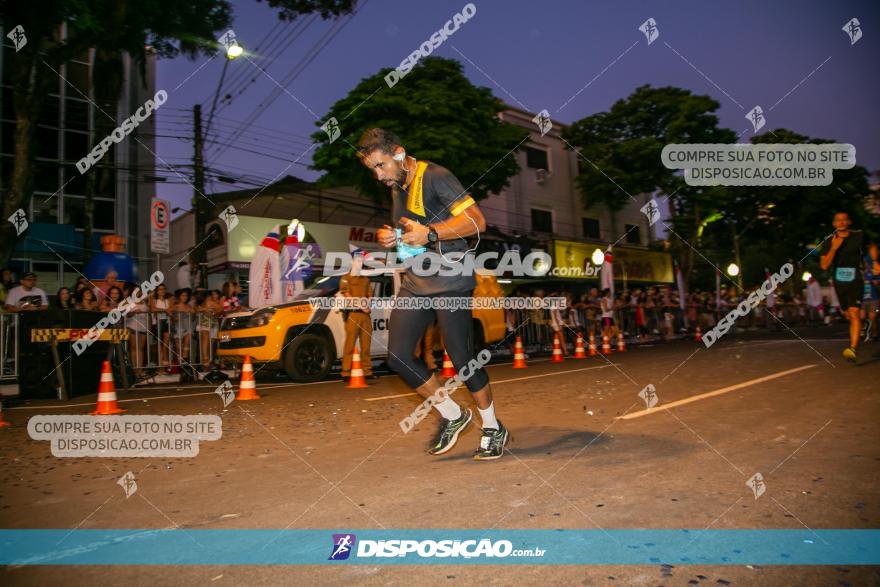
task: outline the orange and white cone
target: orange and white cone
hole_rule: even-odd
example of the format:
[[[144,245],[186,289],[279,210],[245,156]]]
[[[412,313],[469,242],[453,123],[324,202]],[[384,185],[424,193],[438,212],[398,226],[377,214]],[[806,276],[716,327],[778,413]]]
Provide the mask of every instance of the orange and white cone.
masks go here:
[[[441,377],[446,378],[450,377],[454,377],[456,374],[454,366],[445,349],[444,348],[443,363],[441,373]]]
[[[579,331],[576,340],[575,350],[574,357],[576,359],[586,358],[587,357],[584,346],[584,342],[581,331],[580,333]]]
[[[594,356],[598,355],[595,335],[592,331],[589,336],[589,356]]]
[[[609,338],[607,335],[603,335],[602,340],[602,353],[604,354],[608,354],[612,352],[612,349],[610,343]]]
[[[125,411],[118,406],[112,372],[109,361],[104,360],[102,367],[98,391],[96,410],[90,414],[95,415],[109,415],[121,413]]]
[[[697,325],[695,333],[695,339],[694,337],[695,342],[702,342],[701,328]]]
[[[5,420],[3,416],[2,406],[2,402],[0,402],[0,428],[5,427],[11,426],[11,423]]]
[[[249,356],[245,356],[240,378],[239,391],[236,400],[242,401],[245,400],[256,400],[261,398],[257,393],[252,363]]]
[[[617,351],[620,352],[625,352],[626,348],[624,336],[622,332],[618,332],[617,343]]]
[[[366,381],[361,361],[359,344],[357,345],[353,353],[349,382],[346,388],[353,389],[368,388],[369,386]]]
[[[558,334],[554,335],[552,357],[551,362],[556,363],[560,363],[564,361],[561,347]]]
[[[517,335],[514,349],[513,366],[516,369],[527,368],[527,363],[526,365],[524,350],[521,337]]]

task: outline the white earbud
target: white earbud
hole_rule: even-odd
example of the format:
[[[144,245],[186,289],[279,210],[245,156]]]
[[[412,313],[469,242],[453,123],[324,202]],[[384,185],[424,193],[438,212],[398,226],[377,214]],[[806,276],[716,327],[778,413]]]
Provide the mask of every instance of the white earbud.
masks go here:
[[[393,155],[393,159],[397,161],[404,161],[406,158],[406,152],[407,151],[403,150],[399,153],[397,153]]]

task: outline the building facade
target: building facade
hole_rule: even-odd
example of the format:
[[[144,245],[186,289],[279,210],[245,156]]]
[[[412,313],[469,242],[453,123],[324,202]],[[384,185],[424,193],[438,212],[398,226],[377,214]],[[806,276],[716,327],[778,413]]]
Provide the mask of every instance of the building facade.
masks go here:
[[[25,211],[30,227],[20,238],[10,265],[18,273],[29,271],[37,273],[39,286],[51,294],[60,286],[71,286],[79,276],[83,263],[83,229],[85,225],[85,176],[76,168],[76,162],[86,156],[103,137],[95,136],[95,118],[105,116],[93,102],[92,73],[94,49],[61,65],[52,91],[47,96],[38,121],[33,149],[35,153],[33,195]],[[93,252],[100,252],[99,237],[116,233],[126,239],[128,252],[145,270],[152,259],[149,248],[149,219],[150,199],[154,194],[155,157],[154,122],[152,116],[105,154],[102,163],[115,162],[114,178],[109,189],[96,194],[92,219],[93,241],[88,248]],[[11,180],[14,146],[15,113],[13,108],[11,63],[15,56],[14,47],[4,42],[0,57],[0,195],[5,194]],[[123,58],[123,88],[115,112],[107,112],[116,118],[116,127],[155,94],[155,59],[149,56],[143,76],[134,61],[127,54]],[[0,29],[3,38],[8,31]]]

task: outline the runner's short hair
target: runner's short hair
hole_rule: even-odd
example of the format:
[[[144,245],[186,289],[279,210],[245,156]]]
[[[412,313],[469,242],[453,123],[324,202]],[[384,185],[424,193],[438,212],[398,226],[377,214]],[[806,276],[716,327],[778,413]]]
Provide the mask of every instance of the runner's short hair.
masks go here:
[[[373,127],[366,130],[359,139],[357,148],[360,157],[365,158],[375,151],[380,150],[384,153],[393,156],[395,148],[402,145],[400,139],[391,131],[377,127]]]

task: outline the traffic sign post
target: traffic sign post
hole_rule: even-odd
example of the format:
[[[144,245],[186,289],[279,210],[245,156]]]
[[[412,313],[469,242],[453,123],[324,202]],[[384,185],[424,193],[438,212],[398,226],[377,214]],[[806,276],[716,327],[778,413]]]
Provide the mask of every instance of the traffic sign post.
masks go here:
[[[166,254],[170,253],[170,209],[168,201],[155,198],[153,198],[151,206],[151,241],[150,239],[151,252]]]

